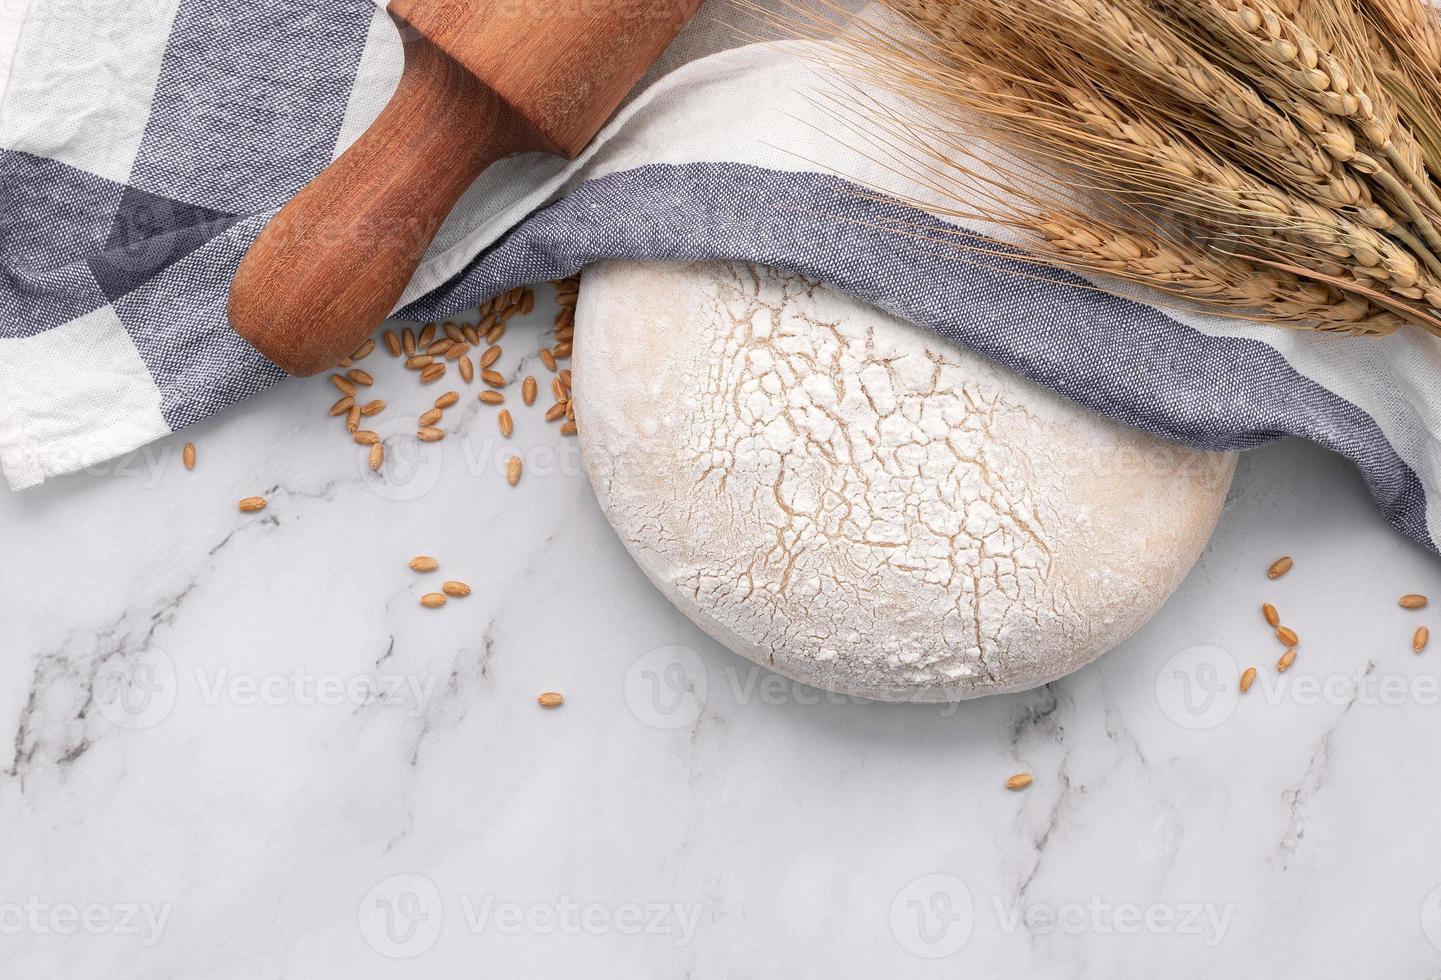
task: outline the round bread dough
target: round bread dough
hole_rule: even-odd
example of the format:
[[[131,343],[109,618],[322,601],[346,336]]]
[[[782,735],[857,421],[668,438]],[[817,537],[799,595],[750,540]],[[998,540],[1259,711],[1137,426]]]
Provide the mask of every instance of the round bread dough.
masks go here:
[[[765,268],[733,263],[650,264],[614,262],[585,270],[577,309],[573,364],[576,416],[585,466],[605,514],[644,572],[678,608],[729,649],[794,679],[828,690],[891,701],[946,701],[1031,688],[1079,668],[1128,637],[1155,612],[1187,573],[1209,538],[1230,484],[1236,456],[1192,451],[1104,419],[934,334],[815,282]]]

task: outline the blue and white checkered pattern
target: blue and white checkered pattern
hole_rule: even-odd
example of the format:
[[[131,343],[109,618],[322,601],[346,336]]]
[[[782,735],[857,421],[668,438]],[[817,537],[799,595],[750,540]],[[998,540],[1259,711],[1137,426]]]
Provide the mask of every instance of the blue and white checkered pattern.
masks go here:
[[[743,259],[795,270],[828,282],[967,345],[1097,411],[1168,438],[1205,449],[1245,449],[1289,434],[1311,439],[1355,461],[1390,522],[1434,551],[1427,513],[1440,488],[1441,343],[1414,330],[1380,341],[1320,336],[1172,312],[991,263],[978,265],[946,238],[962,233],[910,208],[856,192],[856,183],[893,188],[897,179],[832,137],[805,89],[815,70],[799,44],[741,46],[725,0],[713,0],[583,157],[572,164],[536,156],[504,160],[480,179],[446,223],[406,295],[405,314],[419,319],[452,315],[517,284],[567,275],[600,258]],[[26,486],[124,452],[210,415],[274,383],[282,374],[229,329],[224,306],[234,267],[270,216],[356,137],[380,109],[399,75],[399,36],[372,0],[99,0],[82,4],[14,0],[0,9],[0,428],[0,465],[12,486]]]

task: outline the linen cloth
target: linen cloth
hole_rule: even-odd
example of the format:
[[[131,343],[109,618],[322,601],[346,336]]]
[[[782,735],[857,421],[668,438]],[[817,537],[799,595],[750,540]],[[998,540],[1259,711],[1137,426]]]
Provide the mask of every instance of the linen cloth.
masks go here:
[[[666,260],[737,259],[769,264],[823,280],[976,350],[1092,409],[1165,438],[1208,450],[1244,450],[1290,434],[1312,440],[1353,460],[1390,523],[1434,552],[1430,515],[1440,497],[1441,343],[1412,328],[1380,341],[1332,337],[1157,309],[1143,302],[1076,287],[1069,279],[977,261],[945,238],[955,227],[860,187],[890,189],[912,201],[916,191],[842,135],[814,87],[825,82],[807,42],[748,42],[726,0],[711,0],[583,155],[572,163],[534,155],[503,160],[479,179],[446,221],[404,296],[400,315],[412,319],[444,318],[518,284],[567,276],[591,261],[617,257]],[[224,315],[229,284],[241,256],[278,208],[355,139],[382,108],[400,76],[400,36],[384,11],[361,0],[0,0],[0,468],[12,488],[24,488],[135,449],[266,389],[284,375],[231,330]]]

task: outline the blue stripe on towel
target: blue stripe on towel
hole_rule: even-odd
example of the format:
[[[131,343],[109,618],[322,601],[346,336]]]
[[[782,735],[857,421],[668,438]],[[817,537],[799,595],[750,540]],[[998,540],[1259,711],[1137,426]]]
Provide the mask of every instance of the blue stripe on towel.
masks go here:
[[[439,318],[469,308],[485,297],[524,283],[570,275],[589,262],[615,257],[680,261],[735,259],[771,265],[825,281],[974,349],[1085,406],[1164,438],[1206,450],[1241,450],[1293,434],[1345,455],[1360,469],[1373,497],[1393,526],[1436,551],[1426,523],[1423,485],[1366,412],[1297,372],[1278,351],[1259,341],[1206,335],[1153,308],[1087,288],[1073,277],[999,259],[978,261],[959,246],[963,234],[920,211],[868,195],[843,180],[814,173],[779,172],[732,163],[648,165],[590,181],[519,225],[444,287],[403,311],[415,319]]]

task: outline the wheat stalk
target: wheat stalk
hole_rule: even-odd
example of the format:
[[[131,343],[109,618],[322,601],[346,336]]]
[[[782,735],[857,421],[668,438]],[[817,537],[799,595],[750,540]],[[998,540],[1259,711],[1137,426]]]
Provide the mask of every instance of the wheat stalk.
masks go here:
[[[1441,199],[1432,181],[1441,159],[1441,29],[1420,0],[882,0],[904,23],[848,22],[839,54],[842,64],[906,97],[909,111],[851,93],[850,108],[877,137],[878,153],[953,203],[933,209],[1011,229],[1024,255],[1038,263],[1137,283],[1224,314],[1328,330],[1383,336],[1410,322],[1441,333]],[[1006,151],[1018,163],[997,165],[990,148]]]

